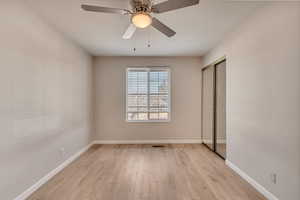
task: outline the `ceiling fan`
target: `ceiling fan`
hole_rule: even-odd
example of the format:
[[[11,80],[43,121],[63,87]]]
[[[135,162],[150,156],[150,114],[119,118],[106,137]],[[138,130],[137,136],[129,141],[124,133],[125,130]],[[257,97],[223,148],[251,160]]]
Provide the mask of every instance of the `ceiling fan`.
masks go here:
[[[83,10],[95,12],[111,13],[118,14],[127,15],[131,15],[131,23],[126,31],[123,36],[123,39],[130,39],[133,35],[137,28],[145,28],[151,25],[159,31],[169,37],[175,36],[176,32],[164,24],[156,18],[151,16],[151,13],[157,13],[157,14],[166,12],[178,9],[195,5],[199,4],[199,0],[170,0],[162,2],[163,3],[154,4],[153,0],[131,0],[130,3],[132,7],[132,10],[116,8],[105,7],[90,5],[83,5],[81,6]]]

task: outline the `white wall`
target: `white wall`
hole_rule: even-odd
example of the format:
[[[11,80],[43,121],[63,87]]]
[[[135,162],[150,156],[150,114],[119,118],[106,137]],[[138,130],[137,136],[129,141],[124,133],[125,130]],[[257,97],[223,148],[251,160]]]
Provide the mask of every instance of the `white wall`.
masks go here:
[[[90,110],[91,94],[91,76],[92,60],[90,56],[67,40],[45,23],[29,9],[23,5],[24,1],[9,0],[1,1],[0,12],[0,126],[1,133],[0,146],[0,200],[11,200],[34,184],[38,180],[55,168],[66,159],[87,145],[91,141],[90,122],[91,114]],[[58,149],[65,147],[66,155],[62,158]]]
[[[149,140],[172,139],[201,139],[201,59],[196,57],[99,57],[94,59],[94,85],[96,94],[95,107],[95,114],[96,138],[99,140]],[[125,121],[126,87],[126,67],[133,66],[167,66],[171,67],[171,99],[172,105],[171,122],[167,123],[129,123]]]
[[[300,193],[300,112],[300,2],[278,3],[272,3],[260,10],[246,21],[237,31],[232,34],[221,44],[204,57],[205,66],[226,54],[227,60],[227,120],[228,148],[228,160],[236,165],[281,200],[300,200]],[[278,174],[278,183],[275,185],[271,183],[269,174],[273,172]]]

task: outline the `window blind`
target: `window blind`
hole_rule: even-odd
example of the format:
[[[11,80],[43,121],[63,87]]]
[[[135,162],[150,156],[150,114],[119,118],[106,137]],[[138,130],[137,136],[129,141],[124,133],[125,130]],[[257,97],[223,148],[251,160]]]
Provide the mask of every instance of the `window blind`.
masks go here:
[[[165,121],[169,120],[170,111],[169,106],[170,99],[169,94],[169,68],[160,68],[155,67],[151,68],[128,68],[127,73],[127,121]]]

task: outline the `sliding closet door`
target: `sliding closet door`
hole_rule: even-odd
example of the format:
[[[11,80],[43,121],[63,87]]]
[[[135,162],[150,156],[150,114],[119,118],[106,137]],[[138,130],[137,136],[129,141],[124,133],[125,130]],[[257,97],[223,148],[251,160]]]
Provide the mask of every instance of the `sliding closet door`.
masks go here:
[[[214,66],[210,66],[202,70],[202,135],[203,143],[207,145],[211,150],[214,150]]]
[[[215,121],[215,132],[216,138],[215,136],[216,141],[215,150],[219,155],[225,159],[226,157],[226,61],[224,61],[214,66],[216,67],[215,68],[215,82],[216,88],[215,86],[216,91],[215,100],[216,104]]]

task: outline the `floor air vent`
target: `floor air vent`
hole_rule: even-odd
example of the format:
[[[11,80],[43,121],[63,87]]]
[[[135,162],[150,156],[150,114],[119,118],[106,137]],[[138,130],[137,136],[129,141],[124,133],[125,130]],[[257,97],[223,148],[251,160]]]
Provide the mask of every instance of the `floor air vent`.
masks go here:
[[[166,146],[162,145],[152,145],[153,148],[164,148]]]

